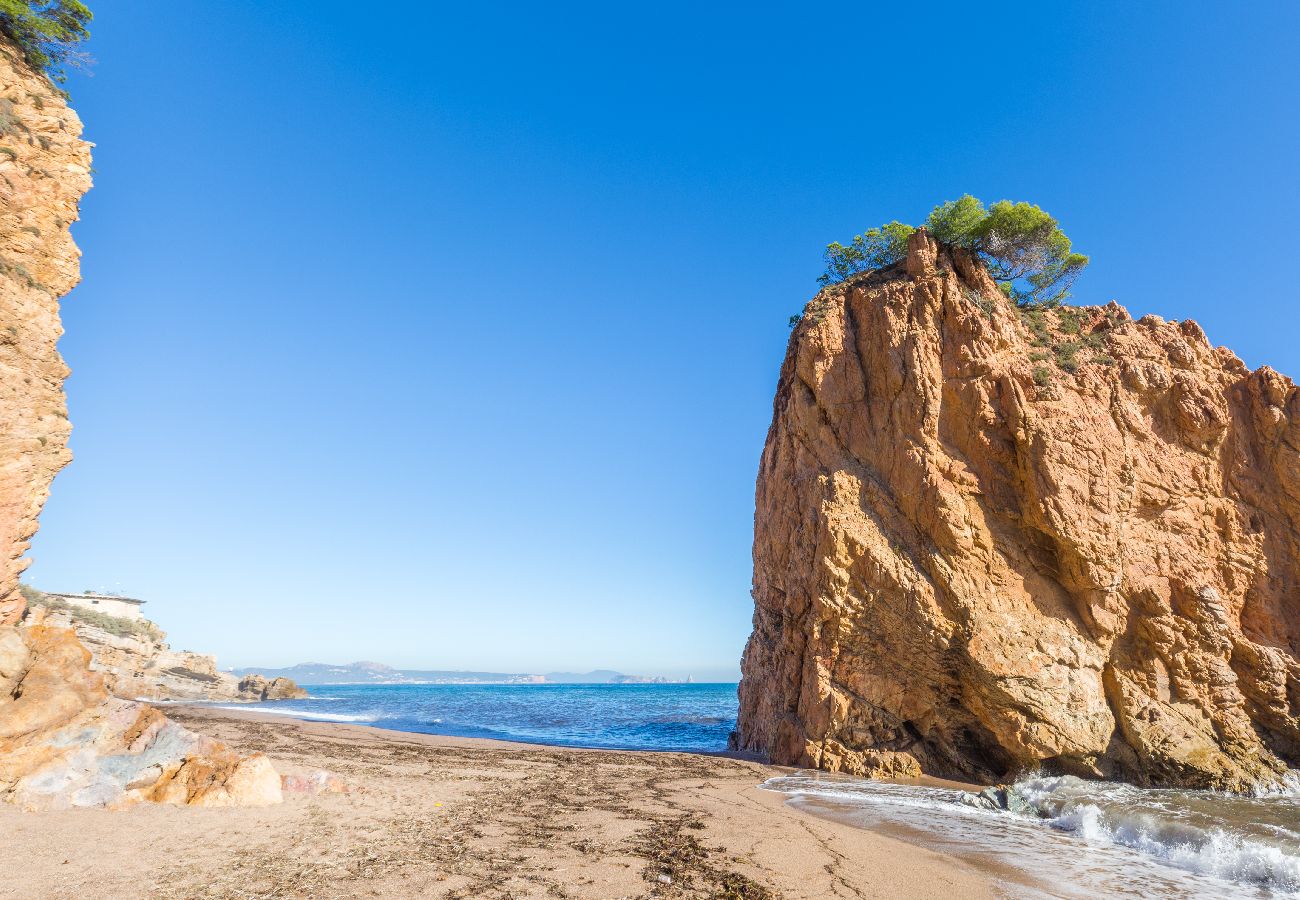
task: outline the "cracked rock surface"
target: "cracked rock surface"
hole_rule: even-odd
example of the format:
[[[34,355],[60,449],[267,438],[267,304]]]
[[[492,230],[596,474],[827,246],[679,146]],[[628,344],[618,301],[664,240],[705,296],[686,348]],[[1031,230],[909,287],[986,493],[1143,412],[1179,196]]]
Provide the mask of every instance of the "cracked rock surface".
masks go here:
[[[1300,761],[1300,402],[1293,381],[1266,367],[1252,372],[1226,348],[1213,348],[1195,322],[1135,321],[1118,305],[1024,311],[1007,302],[978,261],[920,232],[913,236],[906,261],[824,290],[810,303],[788,346],[757,482],[754,553],[754,628],[743,660],[736,745],[779,762],[868,775],[932,774],[989,782],[1034,768],[1148,784],[1243,789],[1275,782]]]

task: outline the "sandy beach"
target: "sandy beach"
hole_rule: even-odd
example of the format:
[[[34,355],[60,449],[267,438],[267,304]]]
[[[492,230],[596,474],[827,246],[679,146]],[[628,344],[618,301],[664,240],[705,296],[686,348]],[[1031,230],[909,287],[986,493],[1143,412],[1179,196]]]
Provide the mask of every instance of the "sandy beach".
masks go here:
[[[265,751],[283,774],[337,773],[354,789],[348,793],[287,795],[283,805],[257,809],[193,809],[141,806],[122,812],[87,810],[38,814],[0,808],[0,870],[6,873],[0,896],[18,898],[407,898],[795,898],[806,897],[917,898],[998,896],[989,878],[959,862],[897,840],[798,812],[757,785],[780,770],[743,760],[690,754],[578,750],[400,733],[363,726],[301,721],[250,711],[168,706],[168,714],[246,751]]]

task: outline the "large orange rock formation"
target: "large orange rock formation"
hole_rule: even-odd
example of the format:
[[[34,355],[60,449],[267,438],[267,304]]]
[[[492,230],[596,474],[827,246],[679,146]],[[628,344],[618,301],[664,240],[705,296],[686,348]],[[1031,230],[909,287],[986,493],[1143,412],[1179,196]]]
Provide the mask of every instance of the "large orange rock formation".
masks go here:
[[[1228,350],[1212,347],[1194,321],[1133,320],[1117,305],[1025,313],[1014,308],[971,255],[939,245],[923,231],[913,236],[905,262],[825,290],[810,303],[789,344],[758,477],[754,553],[754,629],[744,656],[736,745],[782,763],[867,774],[929,773],[989,781],[1036,769],[1157,784],[1244,789],[1278,780],[1300,760],[1300,400],[1291,380],[1266,367],[1252,372]]]
[[[0,42],[0,798],[32,808],[127,805],[144,800],[205,805],[262,804],[280,800],[280,779],[262,755],[243,758],[217,742],[188,731],[146,705],[110,697],[99,673],[90,671],[90,657],[71,629],[46,626],[41,614],[28,614],[18,586],[28,544],[55,474],[71,459],[66,444],[70,432],[62,386],[68,371],[55,347],[60,334],[59,301],[79,280],[79,253],[69,233],[81,196],[90,186],[90,145],[81,139],[81,122],[43,75],[30,70],[10,47]]]
[[[221,743],[179,726],[146,704],[114,698],[106,691],[101,674],[90,669],[90,655],[70,628],[46,626],[39,615],[20,628],[0,628],[0,797],[32,809],[102,806],[119,808],[146,801],[207,806],[266,805],[281,801],[280,777],[262,754],[241,757]]]

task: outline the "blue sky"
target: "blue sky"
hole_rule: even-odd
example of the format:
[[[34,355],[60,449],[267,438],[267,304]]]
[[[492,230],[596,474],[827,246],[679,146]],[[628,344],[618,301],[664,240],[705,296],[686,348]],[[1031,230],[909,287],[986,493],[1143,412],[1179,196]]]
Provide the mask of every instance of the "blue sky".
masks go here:
[[[382,16],[355,2],[138,1],[96,4],[93,77],[74,75],[69,87],[96,149],[96,184],[74,233],[84,253],[84,283],[64,303],[74,462],[57,480],[34,545],[31,581],[50,590],[116,589],[144,598],[177,647],[215,652],[226,665],[377,659],[399,666],[537,671],[608,666],[630,672],[733,674],[749,628],[753,483],[790,316],[813,294],[822,246],[890,218],[919,221],[935,203],[961,194],[1035,201],[1054,213],[1093,263],[1076,288],[1078,302],[1118,300],[1135,312],[1194,319],[1251,364],[1300,373],[1295,324],[1300,86],[1294,62],[1300,5],[1156,3],[771,6],[384,3]]]

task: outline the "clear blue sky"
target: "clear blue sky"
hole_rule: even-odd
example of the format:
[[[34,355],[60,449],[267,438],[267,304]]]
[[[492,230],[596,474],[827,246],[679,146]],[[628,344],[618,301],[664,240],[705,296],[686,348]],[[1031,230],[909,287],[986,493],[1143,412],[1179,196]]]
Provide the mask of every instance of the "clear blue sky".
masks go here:
[[[1250,363],[1300,374],[1295,312],[1300,189],[1296,3],[840,4],[819,12],[807,6],[455,4],[324,2],[130,0],[96,4],[93,77],[73,76],[69,86],[96,149],[97,184],[76,227],[86,280],[64,304],[74,462],[57,480],[34,547],[33,582],[48,589],[114,588],[142,597],[178,647],[214,652],[228,665],[376,659],[397,665],[534,671],[608,666],[631,672],[733,672],[748,632],[753,483],[790,316],[811,296],[823,246],[887,219],[920,220],[935,202],[962,194],[1036,201],[1055,214],[1094,264],[1077,285],[1076,298],[1197,321]]]

